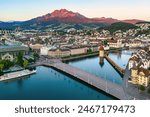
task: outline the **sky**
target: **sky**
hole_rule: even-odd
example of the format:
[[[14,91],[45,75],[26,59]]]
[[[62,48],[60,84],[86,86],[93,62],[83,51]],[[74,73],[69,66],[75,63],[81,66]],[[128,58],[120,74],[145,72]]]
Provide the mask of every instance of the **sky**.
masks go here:
[[[71,11],[76,12],[78,12],[83,15],[90,18],[97,17],[110,17],[122,20],[125,19],[139,19],[143,20],[150,21],[150,0],[0,0],[0,21],[22,21],[27,20],[43,15],[53,12],[55,10],[64,8]]]

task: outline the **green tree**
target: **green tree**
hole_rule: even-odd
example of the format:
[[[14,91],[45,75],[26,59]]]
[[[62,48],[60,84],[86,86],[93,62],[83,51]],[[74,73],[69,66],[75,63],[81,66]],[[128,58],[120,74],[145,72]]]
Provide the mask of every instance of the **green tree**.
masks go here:
[[[90,47],[87,51],[88,53],[92,53],[92,49]]]
[[[149,87],[147,91],[148,93],[149,95],[150,93],[150,89]]]
[[[103,43],[104,45],[108,45],[108,41],[106,40],[104,40]]]
[[[88,35],[92,35],[91,31],[87,31],[86,34]]]
[[[4,64],[0,64],[0,71],[2,71],[4,67]]]
[[[27,61],[30,63],[35,63],[35,60],[31,58]]]
[[[145,91],[145,87],[142,85],[140,85],[139,88],[140,91]]]
[[[4,74],[1,70],[0,72],[0,76],[2,76]]]
[[[8,69],[14,65],[14,63],[8,60],[0,60],[1,68],[2,69]]]
[[[26,68],[28,65],[29,63],[26,59],[23,63],[23,67]]]
[[[29,52],[32,52],[32,48],[29,47]]]
[[[39,54],[35,53],[33,55],[35,61],[39,59]]]
[[[17,56],[17,64],[21,66],[23,66],[23,61],[24,63],[23,58],[23,54],[24,53],[20,52],[19,53]]]

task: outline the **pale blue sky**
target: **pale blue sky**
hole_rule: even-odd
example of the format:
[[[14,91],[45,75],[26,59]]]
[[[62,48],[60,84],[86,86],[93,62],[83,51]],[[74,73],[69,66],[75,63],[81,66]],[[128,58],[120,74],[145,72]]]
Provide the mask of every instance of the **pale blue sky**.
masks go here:
[[[88,17],[111,17],[119,19],[138,19],[149,20],[150,22],[150,0],[0,0],[0,21],[19,20],[26,20],[42,15],[44,15],[53,11],[54,10],[63,8],[76,12],[78,12]]]

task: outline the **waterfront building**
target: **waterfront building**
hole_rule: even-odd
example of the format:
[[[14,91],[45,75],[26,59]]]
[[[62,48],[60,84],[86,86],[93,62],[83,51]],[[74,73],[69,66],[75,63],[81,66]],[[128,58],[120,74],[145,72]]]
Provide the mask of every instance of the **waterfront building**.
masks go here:
[[[48,51],[48,56],[53,57],[63,57],[70,56],[70,50],[65,48],[66,49],[52,49]]]
[[[150,51],[148,49],[144,50],[143,49],[138,51],[137,52],[132,54],[131,58],[129,59],[128,68],[129,70],[133,67],[134,63],[136,67],[137,66],[139,68],[144,67],[142,68],[148,69],[150,66]]]
[[[136,66],[134,66],[133,68],[132,66],[131,73],[131,79],[133,84],[138,84],[138,70]]]
[[[143,68],[139,68],[133,67],[131,70],[131,80],[133,84],[142,85],[146,87],[149,85],[150,81],[150,74],[149,70]]]
[[[134,63],[137,67],[139,62],[140,62],[140,58],[137,56],[133,56],[129,59],[128,66],[129,71],[132,67],[133,68]]]
[[[121,39],[113,40],[115,39],[109,39],[108,42],[109,47],[112,48],[120,48],[124,46]]]
[[[12,45],[10,46],[0,46],[0,59],[4,60],[8,60],[13,61],[15,59],[19,52],[22,52],[24,55],[27,54],[29,49],[27,48],[29,47],[21,46]]]
[[[140,50],[135,53],[134,52],[129,60],[128,65],[128,69],[131,70],[131,80],[133,84],[143,85],[143,86],[147,87],[149,85],[150,79],[150,70],[149,72],[150,64],[150,52],[146,47],[145,50],[143,49]]]
[[[88,49],[87,47],[71,47],[70,49],[71,55],[77,55],[82,54],[86,54]]]
[[[128,40],[125,45],[127,46],[125,47],[133,48],[137,47],[141,47],[142,42],[139,40]]]

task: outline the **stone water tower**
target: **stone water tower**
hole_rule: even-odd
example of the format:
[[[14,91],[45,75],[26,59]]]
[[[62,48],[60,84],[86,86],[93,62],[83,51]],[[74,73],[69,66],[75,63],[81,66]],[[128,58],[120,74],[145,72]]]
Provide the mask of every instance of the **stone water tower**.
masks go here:
[[[101,66],[101,68],[104,64],[104,58],[105,54],[104,51],[104,47],[102,46],[100,46],[99,51],[100,62],[99,62]]]

